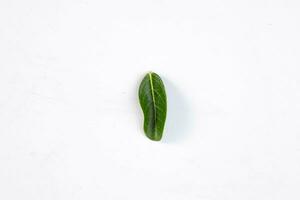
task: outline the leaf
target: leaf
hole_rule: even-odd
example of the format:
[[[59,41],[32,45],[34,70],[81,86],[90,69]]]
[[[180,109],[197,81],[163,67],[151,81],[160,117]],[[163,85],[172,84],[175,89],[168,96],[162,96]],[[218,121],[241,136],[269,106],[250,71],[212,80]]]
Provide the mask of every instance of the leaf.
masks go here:
[[[156,141],[160,141],[162,137],[163,132],[166,118],[167,108],[167,101],[165,89],[164,85],[161,79],[157,74],[153,72],[149,72],[143,79],[140,85],[139,90],[139,100],[144,116],[144,131],[147,137],[152,140]]]

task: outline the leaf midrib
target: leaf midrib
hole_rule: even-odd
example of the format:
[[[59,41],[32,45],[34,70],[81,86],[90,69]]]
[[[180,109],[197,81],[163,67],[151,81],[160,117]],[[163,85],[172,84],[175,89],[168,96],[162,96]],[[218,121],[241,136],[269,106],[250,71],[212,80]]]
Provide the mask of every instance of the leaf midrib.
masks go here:
[[[149,77],[151,90],[151,94],[153,102],[154,110],[154,129],[155,135],[157,131],[156,130],[156,119],[157,121],[156,114],[156,104],[155,100],[154,89],[152,77],[152,72],[149,72]]]

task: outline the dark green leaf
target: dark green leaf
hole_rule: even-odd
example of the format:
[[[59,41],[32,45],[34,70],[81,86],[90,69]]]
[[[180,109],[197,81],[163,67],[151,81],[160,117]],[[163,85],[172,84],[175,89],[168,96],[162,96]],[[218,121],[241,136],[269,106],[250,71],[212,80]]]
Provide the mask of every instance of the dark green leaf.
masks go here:
[[[139,89],[139,100],[144,116],[144,130],[147,137],[152,140],[157,141],[161,140],[164,128],[166,118],[167,108],[167,104],[165,88],[163,83],[160,77],[156,73],[150,72],[144,77],[141,83]]]

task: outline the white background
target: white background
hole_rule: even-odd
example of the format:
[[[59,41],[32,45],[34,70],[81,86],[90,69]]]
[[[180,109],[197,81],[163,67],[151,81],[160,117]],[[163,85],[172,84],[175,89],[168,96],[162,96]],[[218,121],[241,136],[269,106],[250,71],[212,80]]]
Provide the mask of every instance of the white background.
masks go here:
[[[300,38],[300,4],[298,0],[251,0],[247,1],[229,0],[195,1],[163,0],[144,1],[140,0],[118,0],[114,1],[92,0],[55,0],[51,1],[35,0],[0,0],[0,199],[7,200],[173,200],[300,200],[300,194]],[[167,89],[169,108],[164,138],[161,142],[150,141],[143,135],[142,124],[143,117],[138,103],[137,88],[143,76],[149,69],[161,75]]]

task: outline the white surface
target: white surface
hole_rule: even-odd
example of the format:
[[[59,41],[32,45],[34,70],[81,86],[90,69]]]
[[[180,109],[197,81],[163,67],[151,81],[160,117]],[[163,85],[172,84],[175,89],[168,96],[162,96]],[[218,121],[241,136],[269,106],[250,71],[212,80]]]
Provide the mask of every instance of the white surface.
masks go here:
[[[0,200],[115,200],[119,199],[126,200],[242,200],[300,200],[300,170],[300,38],[300,4],[298,0],[200,1],[159,0],[153,1],[124,0],[114,1],[78,0],[74,1],[2,0],[0,6]],[[142,77],[150,69],[160,74],[165,82],[169,100],[169,112],[163,141],[158,143],[148,140],[142,133],[142,116],[137,100],[137,87]]]

